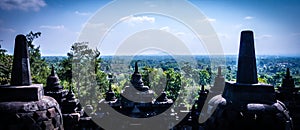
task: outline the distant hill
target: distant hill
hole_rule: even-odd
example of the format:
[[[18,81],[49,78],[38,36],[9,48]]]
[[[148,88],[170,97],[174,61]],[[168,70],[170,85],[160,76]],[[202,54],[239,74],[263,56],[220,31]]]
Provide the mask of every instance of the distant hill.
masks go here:
[[[44,58],[47,63],[52,64],[56,64],[63,60],[64,59],[68,57],[66,56],[42,56],[42,58]]]
[[[105,72],[110,72],[113,66],[118,72],[131,73],[131,70],[127,72],[125,68],[123,67],[133,69],[135,61],[139,61],[139,65],[141,68],[146,67],[157,68],[161,68],[165,70],[169,68],[172,68],[177,71],[180,71],[181,67],[187,64],[191,65],[194,69],[200,69],[211,68],[213,72],[217,70],[216,67],[218,66],[211,66],[211,58],[218,58],[218,56],[211,57],[207,55],[200,55],[188,56],[182,55],[178,56],[162,55],[141,55],[133,57],[127,56],[101,56],[102,61],[100,65],[100,69]],[[300,85],[300,56],[283,56],[261,55],[256,55],[257,61],[256,61],[259,78],[268,80],[265,82],[275,85],[279,85],[281,82],[281,78],[285,73],[286,68],[290,68],[292,74],[295,80],[295,83],[297,86]],[[223,65],[224,71],[223,69],[225,75],[230,74],[232,78],[235,78],[237,67],[237,55],[225,55],[226,65]],[[48,64],[58,66],[61,61],[68,57],[64,56],[43,56]],[[191,59],[197,64],[192,64]],[[116,66],[120,66],[122,68],[115,68]]]

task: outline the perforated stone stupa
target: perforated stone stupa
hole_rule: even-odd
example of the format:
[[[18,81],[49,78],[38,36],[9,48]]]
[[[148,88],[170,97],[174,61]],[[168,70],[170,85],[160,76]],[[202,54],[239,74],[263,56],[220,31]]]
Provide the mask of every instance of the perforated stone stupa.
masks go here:
[[[18,35],[15,40],[15,44],[13,64],[12,71],[11,80],[11,84],[7,86],[0,86],[0,116],[1,114],[0,123],[0,130],[28,130],[45,129],[49,130],[58,129],[63,129],[62,122],[62,117],[58,103],[52,97],[44,96],[42,84],[32,84],[31,79],[28,48],[26,37],[23,35]]]
[[[224,91],[221,96],[216,96],[216,98],[221,98],[217,100],[213,98],[217,107],[212,116],[207,120],[205,128],[209,130],[264,130],[268,129],[277,130],[288,130],[292,129],[292,123],[287,110],[284,104],[276,99],[274,87],[269,85],[258,83],[257,77],[256,60],[255,55],[254,40],[253,31],[242,31],[241,34],[239,56],[238,61],[237,82],[226,82]]]
[[[138,102],[151,103],[153,101],[154,97],[154,91],[149,89],[149,87],[148,86],[144,86],[143,80],[142,79],[142,75],[139,73],[138,68],[138,62],[136,62],[135,65],[134,73],[132,74],[130,82],[131,83],[130,86],[126,86],[123,92],[124,97],[129,100],[134,102]]]

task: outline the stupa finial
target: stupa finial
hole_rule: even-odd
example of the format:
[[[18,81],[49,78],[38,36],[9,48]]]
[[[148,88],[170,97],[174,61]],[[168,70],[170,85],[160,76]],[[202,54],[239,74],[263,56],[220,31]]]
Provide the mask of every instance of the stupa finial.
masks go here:
[[[29,58],[28,45],[26,37],[23,35],[17,35],[15,39],[15,43],[14,54],[11,78],[11,85],[18,86],[22,86],[31,85],[31,76],[30,69]]]
[[[258,83],[257,74],[256,60],[254,43],[254,39],[253,32],[248,30],[247,31],[243,31],[241,32],[240,47],[238,61],[237,81],[237,83],[252,84],[256,84]]]

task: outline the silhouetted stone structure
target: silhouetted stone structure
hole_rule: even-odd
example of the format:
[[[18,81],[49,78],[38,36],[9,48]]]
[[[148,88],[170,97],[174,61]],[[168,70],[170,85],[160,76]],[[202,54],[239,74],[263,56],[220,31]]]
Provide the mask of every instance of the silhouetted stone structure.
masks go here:
[[[153,101],[154,97],[154,91],[149,89],[149,87],[148,86],[144,86],[143,80],[142,79],[142,75],[139,73],[138,68],[138,62],[136,62],[135,65],[134,73],[132,74],[130,82],[131,83],[130,85],[125,87],[123,92],[122,93],[123,99],[122,97],[122,102],[123,102],[129,106],[130,106],[134,107],[131,105],[135,102],[144,102],[145,104],[149,104]]]
[[[60,85],[60,82],[58,77],[55,72],[53,65],[51,69],[51,74],[48,76],[47,81],[47,85],[44,89],[45,95],[52,97],[56,100],[57,100],[60,105],[60,108],[62,112],[62,114],[64,125],[63,123],[64,128],[68,130],[72,130],[92,128],[97,128],[99,127],[95,127],[95,125],[87,115],[84,115],[82,108],[81,110],[81,105],[79,104],[79,100],[76,98],[71,86],[70,85],[69,90],[63,90],[63,86]]]
[[[199,95],[198,99],[196,103],[197,103],[197,111],[201,112],[199,111],[201,111],[206,99],[209,92],[209,91],[205,89],[204,85],[202,85],[201,88],[200,92],[197,94]]]
[[[113,78],[111,74],[109,76],[108,74],[109,84],[109,89],[106,93],[106,95],[105,100],[108,101],[116,101],[115,93],[112,91],[112,85],[111,87],[112,78]]]
[[[131,81],[130,81],[133,87],[136,89],[140,91],[148,91],[149,89],[149,87],[148,86],[144,86],[144,84],[142,80],[142,76],[138,71],[138,62],[136,62],[135,65],[135,70],[133,74],[132,73]]]
[[[191,111],[191,115],[192,119],[191,117],[192,125],[190,125],[194,128],[192,129],[198,129],[202,128],[203,124],[199,124],[198,119],[199,121],[200,115],[201,117],[204,113],[203,110],[202,110],[208,95],[209,92],[210,94],[209,90],[205,89],[204,85],[201,85],[201,88],[199,92],[198,93],[198,98],[195,102],[195,103],[192,107]]]
[[[300,95],[299,90],[300,90],[299,86],[298,88],[295,87],[295,83],[293,77],[291,76],[289,68],[287,68],[286,73],[282,80],[282,84],[281,87],[278,87],[278,90],[276,94],[277,98],[285,103],[287,108],[288,108],[291,116],[293,120],[294,129],[296,130],[300,129]]]
[[[256,84],[258,83],[257,74],[256,60],[254,43],[254,39],[253,32],[251,31],[243,31],[241,32],[240,47],[238,61],[237,79],[237,83],[248,84]]]
[[[76,98],[74,93],[71,86],[70,88],[69,86],[69,90],[68,93],[65,97],[65,98],[62,103],[62,109],[63,107],[62,113],[66,114],[75,113],[76,113],[77,110],[79,105],[79,100],[77,99]]]
[[[221,67],[218,67],[218,72],[216,78],[215,76],[214,84],[210,89],[209,91],[211,95],[216,96],[214,95],[222,94],[223,91],[225,86],[225,79],[223,75],[222,76],[222,71]]]
[[[292,98],[291,95],[292,95],[300,89],[297,89],[295,86],[295,85],[293,77],[290,75],[290,71],[288,67],[286,71],[286,75],[285,75],[283,79],[282,77],[282,83],[281,87],[278,88],[281,93],[286,95],[284,97],[285,99],[284,100]]]
[[[222,96],[216,96],[216,98],[221,98],[217,100],[213,98],[215,102],[214,104],[218,105],[212,116],[208,120],[205,127],[209,130],[242,130],[240,129],[249,130],[264,130],[268,129],[277,130],[288,130],[292,129],[292,123],[287,110],[284,104],[276,99],[275,95],[275,91],[273,86],[258,83],[257,77],[254,46],[254,39],[252,31],[242,31],[241,36],[240,48],[238,66],[237,79],[237,83],[226,82],[224,91]]]
[[[83,109],[82,109],[80,104],[79,99],[76,98],[71,86],[69,86],[69,90],[63,90],[63,85],[62,87],[59,83],[59,79],[55,73],[54,67],[52,65],[51,74],[48,76],[47,81],[47,85],[44,89],[45,93],[45,95],[50,96],[57,100],[60,105],[60,106],[62,113],[64,124],[63,123],[64,128],[68,130],[87,129],[93,128],[94,129],[99,128],[95,124],[87,114],[84,114]],[[91,106],[89,105],[85,107],[88,108],[84,111],[89,114],[93,111]]]
[[[19,35],[16,37],[15,44],[14,57],[12,73],[11,84],[10,86],[0,86],[0,116],[1,114],[0,123],[0,130],[26,130],[41,129],[46,130],[59,129],[63,129],[62,122],[62,117],[58,103],[54,99],[43,94],[43,88],[42,84],[31,84],[31,79],[29,59],[28,48],[26,37],[23,35]]]
[[[30,70],[29,57],[27,40],[25,36],[23,35],[18,35],[15,40],[16,46],[15,44],[14,54],[12,71],[11,78],[11,84],[12,86],[31,85],[31,77]]]
[[[71,86],[69,86],[69,90],[65,98],[62,102],[62,105],[61,105],[63,117],[64,123],[64,128],[70,130],[74,130],[78,128],[79,128],[80,121],[80,117],[84,114],[80,111],[82,111],[80,107],[79,100],[76,98]]]
[[[112,125],[110,126],[117,129],[121,128],[128,129],[135,129],[140,126],[143,126],[143,123],[138,120],[138,118],[146,118],[158,115],[167,110],[173,103],[172,99],[168,99],[166,93],[163,91],[160,96],[156,99],[154,99],[154,92],[148,86],[144,86],[143,82],[142,77],[138,70],[138,65],[136,61],[134,71],[131,78],[131,85],[125,87],[121,94],[121,98],[115,98],[114,93],[110,85],[110,87],[106,93],[106,98],[99,101],[98,107],[94,116],[91,116],[98,121],[106,122],[109,124],[114,124],[117,119],[113,117],[107,117],[112,114],[108,110],[107,112],[105,105],[108,105],[115,110],[123,114],[133,118],[137,118],[136,122],[130,122],[122,121],[123,124],[119,123],[117,126]],[[166,121],[169,121],[169,116],[166,116]],[[159,128],[160,124],[155,127]],[[111,80],[111,77],[107,78]],[[173,117],[175,121],[175,117],[173,116]]]
[[[51,70],[51,74],[48,76],[46,86],[44,89],[44,92],[46,96],[48,96],[53,97],[61,106],[62,101],[64,100],[66,95],[68,91],[64,90],[63,91],[63,86],[60,85],[60,81],[58,77],[55,73],[54,67],[52,66]]]
[[[167,103],[171,104],[173,102],[170,98],[169,100],[165,91],[163,91],[159,97],[154,101],[159,104],[162,103]]]
[[[217,76],[215,77],[214,84],[211,88],[210,87],[209,94],[207,97],[208,102],[208,106],[204,107],[203,111],[202,112],[203,115],[210,114],[211,114],[211,113],[213,109],[211,108],[216,108],[218,104],[214,104],[216,103],[220,103],[219,102],[220,97],[218,96],[216,96],[222,94],[225,86],[225,79],[223,75],[222,74],[222,70],[220,66],[218,67]]]

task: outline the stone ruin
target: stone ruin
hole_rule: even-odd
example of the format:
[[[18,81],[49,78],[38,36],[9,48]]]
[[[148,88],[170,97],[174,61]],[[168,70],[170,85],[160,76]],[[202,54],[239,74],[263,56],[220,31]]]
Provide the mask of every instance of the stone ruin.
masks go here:
[[[58,103],[54,98],[44,95],[43,86],[42,84],[31,84],[31,77],[29,59],[28,47],[26,37],[23,35],[18,35],[15,40],[15,45],[11,79],[10,85],[0,86],[0,116],[1,114],[0,123],[0,130],[37,130],[41,129],[48,130],[63,130],[63,124],[61,110]]]
[[[300,91],[299,93],[300,88],[299,87],[297,88],[295,87],[295,83],[293,78],[290,73],[290,69],[288,67],[286,70],[286,74],[283,78],[282,80],[282,84],[278,89],[276,92],[276,97],[285,104],[291,114],[289,115],[292,117],[293,125],[294,129],[296,130],[300,129]]]
[[[225,86],[224,91],[221,96],[216,96],[217,99],[213,99],[212,105],[217,107],[210,118],[206,121],[205,125],[205,129],[212,130],[264,130],[268,129],[277,130],[292,130],[292,121],[289,115],[289,113],[285,105],[281,102],[276,99],[276,95],[275,91],[274,86],[258,83],[257,77],[256,60],[255,55],[254,40],[253,31],[242,31],[241,34],[239,56],[238,61],[237,82],[226,82]]]
[[[157,99],[154,99],[154,91],[149,88],[148,86],[144,86],[143,82],[142,77],[138,70],[138,64],[136,61],[134,72],[131,77],[131,83],[129,86],[125,86],[124,90],[121,93],[121,98],[116,98],[114,93],[111,87],[111,82],[107,92],[106,93],[106,98],[99,101],[98,107],[95,115],[91,115],[93,119],[104,122],[107,121],[107,124],[112,123],[120,119],[116,119],[112,117],[108,117],[107,111],[103,110],[105,105],[105,104],[111,107],[116,111],[122,114],[130,117],[139,119],[140,118],[146,118],[150,117],[155,116],[163,112],[170,107],[173,103],[172,99],[168,99],[166,93],[163,91]],[[122,128],[133,129],[138,126],[142,126],[144,124],[136,119],[136,122],[127,122],[127,123],[123,121],[119,122],[119,126],[115,126],[116,129]],[[113,78],[109,74],[109,79]]]
[[[103,129],[95,123],[96,120],[108,123],[116,128],[125,128],[132,129],[139,128],[144,124],[139,124],[138,119],[154,116],[163,112],[173,104],[172,100],[167,98],[166,93],[163,91],[159,97],[154,100],[154,93],[148,86],[144,86],[141,74],[138,71],[138,63],[135,63],[135,68],[131,78],[131,85],[125,87],[121,94],[121,98],[116,98],[110,84],[105,99],[101,99],[95,111],[91,106],[85,106],[85,113],[81,107],[80,102],[75,96],[70,85],[68,90],[63,90],[63,86],[59,85],[59,79],[55,72],[54,67],[52,67],[51,73],[47,79],[47,84],[45,88],[40,84],[31,84],[30,68],[27,43],[25,35],[18,35],[16,38],[11,83],[10,85],[0,86],[0,130],[33,130],[31,129],[56,130],[82,130],[86,129],[95,130]],[[173,110],[176,111],[169,112],[168,122],[175,122],[179,117],[184,119],[171,129],[182,129],[221,130],[238,130],[242,129],[249,130],[263,130],[267,129],[278,130],[284,130],[299,129],[300,115],[300,97],[299,88],[295,87],[293,79],[288,68],[281,87],[275,92],[274,86],[258,83],[257,76],[253,31],[243,31],[241,35],[240,48],[238,61],[237,82],[226,82],[221,72],[221,67],[218,68],[218,72],[214,84],[209,91],[203,85],[198,93],[199,96],[191,110],[187,110],[187,107],[183,103]],[[131,122],[130,127],[122,127],[127,124],[119,124],[118,119],[108,118],[110,113],[101,107],[104,103],[105,104],[122,114],[135,118],[137,122]],[[206,122],[200,124],[198,121],[202,114],[213,114]],[[207,98],[209,107],[213,107],[217,110],[208,109],[203,106]],[[294,123],[294,127],[287,108],[290,110]],[[111,82],[112,76],[107,77]]]

